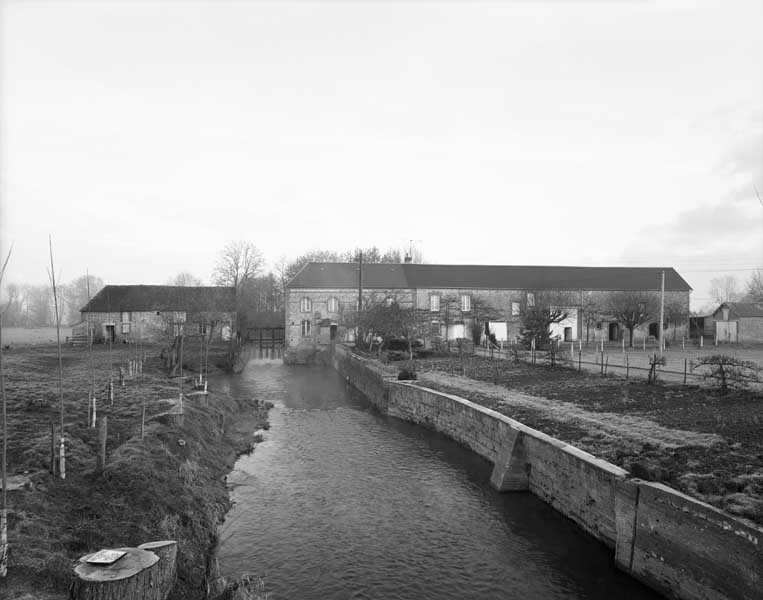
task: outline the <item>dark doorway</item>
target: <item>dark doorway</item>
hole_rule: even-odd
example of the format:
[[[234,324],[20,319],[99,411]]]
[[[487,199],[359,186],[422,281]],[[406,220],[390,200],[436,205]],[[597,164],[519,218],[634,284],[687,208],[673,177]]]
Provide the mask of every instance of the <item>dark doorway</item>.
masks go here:
[[[565,342],[569,342],[573,341],[572,338],[572,327],[565,327],[564,330],[564,340]]]
[[[335,341],[337,338],[337,325],[331,325],[330,328],[330,341]]]
[[[659,325],[656,323],[650,323],[649,326],[649,336],[653,336],[655,339],[659,339]]]
[[[618,323],[609,323],[609,341],[619,341],[620,337],[620,328]]]
[[[114,341],[116,341],[115,326],[116,325],[105,325],[106,335],[106,341],[116,342]]]

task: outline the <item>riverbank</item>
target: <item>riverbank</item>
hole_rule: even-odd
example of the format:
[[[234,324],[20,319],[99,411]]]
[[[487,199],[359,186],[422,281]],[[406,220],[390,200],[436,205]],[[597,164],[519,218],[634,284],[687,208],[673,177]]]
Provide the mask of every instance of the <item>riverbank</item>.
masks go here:
[[[332,362],[339,373],[369,399],[384,414],[430,428],[460,443],[492,463],[491,486],[501,491],[530,491],[614,551],[615,566],[668,596],[691,600],[706,598],[756,598],[763,564],[760,551],[763,529],[753,523],[735,517],[659,483],[652,482],[566,442],[475,401],[468,400],[451,391],[446,393],[432,389],[426,376],[415,382],[397,381],[391,370],[376,361],[354,355],[348,348],[336,346]],[[557,405],[556,410],[546,410],[547,427],[569,422],[593,434],[619,415],[602,415],[597,429],[593,419],[581,424],[584,412]],[[553,407],[543,398],[532,398],[510,393],[517,405],[535,411]],[[671,444],[670,436],[682,434],[642,422],[637,435],[652,433]],[[464,389],[479,397],[485,386],[464,378]],[[620,420],[621,433],[639,423]]]
[[[649,385],[642,379],[629,379],[613,375],[606,376],[546,365],[515,364],[511,361],[472,356],[463,364],[445,359],[418,361],[417,368],[420,382],[430,388],[458,395],[512,418],[625,469],[641,479],[662,483],[738,517],[763,526],[763,437],[760,433],[763,422],[763,399],[758,392],[733,390],[724,396],[705,386],[664,383]]]
[[[239,455],[252,449],[254,431],[266,424],[268,407],[252,398],[235,398],[211,389],[209,396],[185,397],[181,417],[178,413],[179,384],[163,373],[159,347],[146,349],[147,359],[141,372],[126,376],[123,387],[119,385],[119,367],[129,374],[130,347],[94,348],[94,366],[98,421],[108,416],[106,464],[101,473],[97,468],[98,430],[88,426],[88,393],[91,381],[86,348],[63,348],[64,391],[63,396],[66,449],[66,480],[50,474],[51,422],[56,429],[56,442],[60,431],[60,403],[58,393],[58,363],[55,345],[13,348],[5,353],[6,390],[8,398],[8,474],[22,476],[22,488],[9,493],[9,557],[8,578],[0,584],[0,595],[7,598],[65,599],[75,561],[85,553],[103,548],[134,546],[154,540],[171,539],[178,541],[178,579],[171,599],[200,599],[206,595],[209,558],[217,540],[217,529],[230,505],[225,478]],[[114,403],[109,402],[109,373],[114,379]]]

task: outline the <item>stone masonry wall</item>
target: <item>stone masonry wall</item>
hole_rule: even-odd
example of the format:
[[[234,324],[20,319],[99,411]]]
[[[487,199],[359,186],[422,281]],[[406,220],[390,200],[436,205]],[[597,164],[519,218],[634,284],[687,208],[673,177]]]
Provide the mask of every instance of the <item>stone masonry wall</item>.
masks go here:
[[[527,305],[527,290],[441,288],[399,289],[390,290],[365,288],[364,293],[364,302],[381,301],[389,295],[405,306],[413,305],[425,321],[441,323],[441,336],[445,333],[445,324],[464,323],[464,337],[470,338],[470,326],[473,321],[483,323],[487,320],[507,323],[508,340],[516,340],[521,336],[522,320],[521,313]],[[346,326],[356,309],[358,293],[357,289],[340,288],[332,289],[305,288],[301,289],[287,289],[286,300],[286,345],[298,345],[306,337],[316,344],[320,333],[318,326],[321,320],[328,318],[338,323],[339,341],[351,340],[352,328]],[[614,320],[606,314],[599,314],[587,332],[582,311],[576,311],[577,326],[573,328],[576,340],[581,339],[593,342],[610,341],[609,324]],[[559,294],[568,300],[571,308],[590,303],[601,306],[606,305],[606,296],[611,292],[595,291],[564,291]],[[689,292],[665,291],[665,306],[681,306],[683,315],[689,315]],[[688,321],[677,325],[669,321],[670,315],[666,313],[667,328],[665,332],[666,340],[680,342],[683,336],[688,336]],[[649,322],[634,330],[634,344],[640,343],[649,336]],[[430,311],[430,297],[433,293],[440,296],[440,310]],[[461,311],[461,297],[464,293],[471,297],[471,310]],[[305,312],[301,311],[300,300],[308,296],[312,302],[312,310]],[[309,336],[302,336],[301,325],[302,320],[311,320],[311,331]],[[329,298],[338,298],[339,310],[334,312],[327,311]],[[520,314],[514,314],[512,303],[519,303]],[[628,333],[621,325],[619,334],[627,339]],[[656,322],[660,319],[656,315],[652,322]]]
[[[498,413],[461,398],[395,380],[372,361],[361,359],[342,346],[336,346],[332,359],[334,368],[363,393],[383,413],[434,429],[461,443],[495,464],[491,484],[499,490],[529,490],[580,525],[584,530],[615,550],[616,566],[666,595],[687,600],[734,599],[752,600],[759,598],[763,568],[763,529],[739,520],[663,485],[632,479],[626,471]]]
[[[285,342],[287,347],[303,344],[318,344],[320,335],[320,322],[324,319],[329,319],[338,325],[338,342],[351,340],[354,316],[356,312],[359,291],[345,288],[321,289],[287,289],[285,300]],[[376,289],[363,291],[364,303],[383,301],[386,297],[391,297],[404,306],[411,306],[413,294],[410,290],[389,290]],[[308,320],[311,324],[309,336],[302,336],[302,320]],[[301,311],[301,304],[303,298],[311,298],[311,311]],[[327,309],[331,298],[337,298],[338,310],[331,312]]]
[[[96,331],[106,337],[106,324],[115,326],[115,341],[120,343],[139,340],[147,342],[155,342],[166,341],[170,335],[170,322],[186,322],[187,318],[186,313],[181,311],[164,312],[160,311],[131,311],[126,313],[116,312],[82,313],[85,321],[96,324]],[[191,322],[186,323],[185,330],[187,335],[199,333],[199,324],[193,320],[199,316],[193,314]],[[222,325],[218,324],[213,333],[214,338],[219,340],[222,335]],[[234,313],[224,314],[231,323],[234,319]],[[124,316],[128,320],[123,320]],[[123,327],[128,324],[128,328]]]
[[[758,317],[758,318],[749,317],[747,318],[740,318],[738,325],[738,341],[743,343],[754,342],[763,342],[763,318]]]

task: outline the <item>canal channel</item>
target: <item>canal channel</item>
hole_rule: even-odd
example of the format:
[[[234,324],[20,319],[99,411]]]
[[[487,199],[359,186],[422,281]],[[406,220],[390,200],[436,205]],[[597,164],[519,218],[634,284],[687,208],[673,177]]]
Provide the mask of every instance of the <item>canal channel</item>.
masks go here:
[[[242,374],[213,382],[235,395],[249,395],[275,404],[270,416],[271,427],[253,454],[240,458],[228,479],[234,506],[221,527],[217,556],[222,574],[232,577],[245,573],[262,575],[270,600],[353,599],[473,599],[526,598],[654,599],[662,597],[615,569],[611,551],[582,532],[577,526],[529,493],[499,494],[489,486],[491,464],[438,433],[381,415],[330,368],[285,366],[278,361],[251,361]]]

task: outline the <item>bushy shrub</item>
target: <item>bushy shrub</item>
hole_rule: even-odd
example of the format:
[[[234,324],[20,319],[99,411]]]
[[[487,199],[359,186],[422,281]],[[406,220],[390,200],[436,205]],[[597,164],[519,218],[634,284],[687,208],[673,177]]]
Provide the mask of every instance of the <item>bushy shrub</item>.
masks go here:
[[[414,370],[408,368],[404,368],[400,370],[398,376],[398,380],[416,380],[417,376]]]

